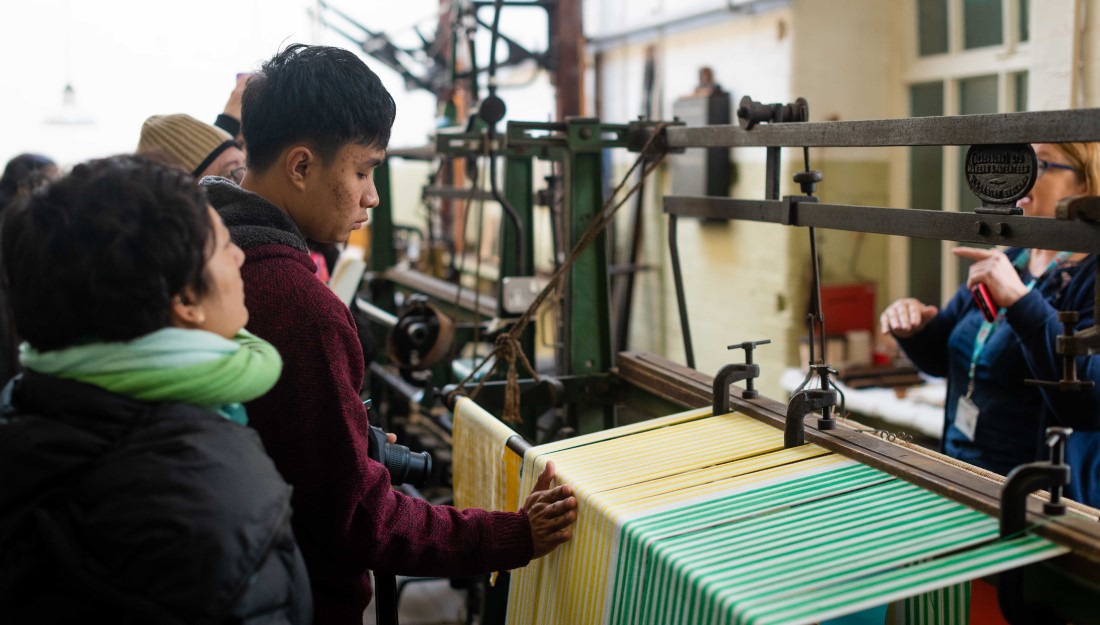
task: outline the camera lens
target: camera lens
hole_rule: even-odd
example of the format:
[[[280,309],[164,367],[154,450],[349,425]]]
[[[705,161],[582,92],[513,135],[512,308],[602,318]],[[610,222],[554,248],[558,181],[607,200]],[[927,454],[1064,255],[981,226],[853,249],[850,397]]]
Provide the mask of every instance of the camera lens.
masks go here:
[[[368,455],[385,466],[391,477],[391,484],[395,485],[408,484],[419,487],[427,484],[431,476],[432,466],[431,455],[426,452],[413,453],[405,446],[389,442],[385,433],[381,428],[370,426],[369,446]]]
[[[431,456],[426,452],[415,453],[410,451],[408,447],[392,443],[387,443],[383,463],[391,474],[391,483],[395,485],[408,484],[419,487],[427,483],[431,475]]]

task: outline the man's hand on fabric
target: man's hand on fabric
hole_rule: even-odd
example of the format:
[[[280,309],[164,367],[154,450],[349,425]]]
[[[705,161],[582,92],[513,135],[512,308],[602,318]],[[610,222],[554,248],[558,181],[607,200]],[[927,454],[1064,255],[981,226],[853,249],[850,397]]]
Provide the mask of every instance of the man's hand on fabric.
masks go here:
[[[555,547],[572,539],[572,532],[569,528],[576,520],[577,501],[570,486],[565,484],[550,488],[555,475],[555,466],[549,461],[538,479],[531,493],[527,498],[523,508],[527,512],[532,534],[533,553],[532,558],[538,558],[550,553]]]

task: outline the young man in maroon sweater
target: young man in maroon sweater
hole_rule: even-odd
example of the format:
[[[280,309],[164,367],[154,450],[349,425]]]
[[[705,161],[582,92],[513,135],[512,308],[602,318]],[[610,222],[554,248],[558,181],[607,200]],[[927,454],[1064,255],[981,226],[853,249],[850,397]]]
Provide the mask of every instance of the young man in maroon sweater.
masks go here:
[[[365,366],[354,320],[346,306],[315,277],[305,238],[320,242],[341,242],[368,221],[368,210],[379,203],[372,171],[383,160],[396,106],[376,75],[354,54],[337,48],[294,45],[274,56],[249,82],[243,97],[242,121],[249,168],[240,188],[223,179],[205,178],[207,194],[247,257],[241,270],[250,313],[249,330],[276,345],[284,360],[283,376],[271,392],[248,405],[250,419],[284,478],[293,485],[294,529],[309,570],[317,624],[360,624],[371,595],[367,569],[385,573],[432,576],[465,576],[519,567],[570,539],[577,504],[568,485],[550,488],[554,468],[548,467],[520,512],[504,513],[436,506],[392,491],[387,468],[368,458],[368,419],[359,396]]]

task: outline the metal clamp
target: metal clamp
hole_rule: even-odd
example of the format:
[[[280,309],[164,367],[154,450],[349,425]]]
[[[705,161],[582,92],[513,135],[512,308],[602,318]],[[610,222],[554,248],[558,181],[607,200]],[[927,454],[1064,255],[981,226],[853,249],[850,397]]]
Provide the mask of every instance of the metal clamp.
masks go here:
[[[739,349],[745,349],[745,363],[728,364],[721,368],[714,378],[712,402],[712,414],[717,415],[730,413],[729,393],[731,384],[740,381],[746,381],[746,388],[741,395],[743,399],[754,399],[760,396],[754,388],[754,379],[760,376],[760,366],[753,363],[753,351],[758,346],[772,343],[767,339],[759,341],[748,341],[727,346],[728,350]]]
[[[811,365],[811,370],[817,373],[821,379],[821,388],[800,390],[792,397],[787,408],[784,438],[784,446],[788,448],[805,444],[804,429],[804,419],[809,413],[821,410],[821,416],[818,421],[818,430],[831,430],[836,428],[836,422],[832,414],[832,408],[838,405],[838,393],[836,389],[831,387],[828,376],[838,372],[827,365]]]
[[[1074,327],[1079,319],[1078,311],[1058,311],[1058,319],[1063,325],[1063,333],[1056,338],[1056,352],[1062,356],[1063,374],[1061,380],[1052,381],[1032,379],[1025,379],[1025,385],[1056,389],[1062,391],[1080,391],[1090,389],[1095,386],[1094,382],[1089,380],[1080,380],[1077,375],[1076,356],[1090,353],[1100,341],[1096,340],[1100,337],[1093,327],[1079,334],[1074,334]]]
[[[1065,220],[1078,220],[1090,222],[1100,221],[1100,196],[1069,196],[1057,202],[1055,213],[1056,219]]]
[[[1050,457],[1049,461],[1026,464],[1017,467],[1010,472],[1003,487],[1001,499],[1000,534],[1002,539],[1013,538],[1026,531],[1027,497],[1036,490],[1049,487],[1051,491],[1050,502],[1044,505],[1044,513],[1053,516],[1064,514],[1066,506],[1061,502],[1062,488],[1070,483],[1070,471],[1064,461],[1066,441],[1073,430],[1067,428],[1051,427],[1046,429],[1046,440]],[[998,581],[998,599],[1002,613],[1008,622],[1017,625],[1040,623],[1064,623],[1043,607],[1027,603],[1024,599],[1022,570],[1014,569],[1000,574]]]

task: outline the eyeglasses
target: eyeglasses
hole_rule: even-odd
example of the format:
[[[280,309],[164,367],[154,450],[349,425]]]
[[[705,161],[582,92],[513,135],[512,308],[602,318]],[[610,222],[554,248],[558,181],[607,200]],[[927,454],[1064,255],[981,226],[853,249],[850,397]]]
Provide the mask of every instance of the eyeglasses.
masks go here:
[[[228,171],[224,177],[228,178],[232,180],[239,185],[243,181],[247,168],[244,166],[240,166]]]
[[[1070,165],[1047,161],[1042,159],[1037,159],[1038,171],[1037,177],[1041,177],[1050,169],[1059,169],[1073,171],[1078,171],[1078,169]]]

